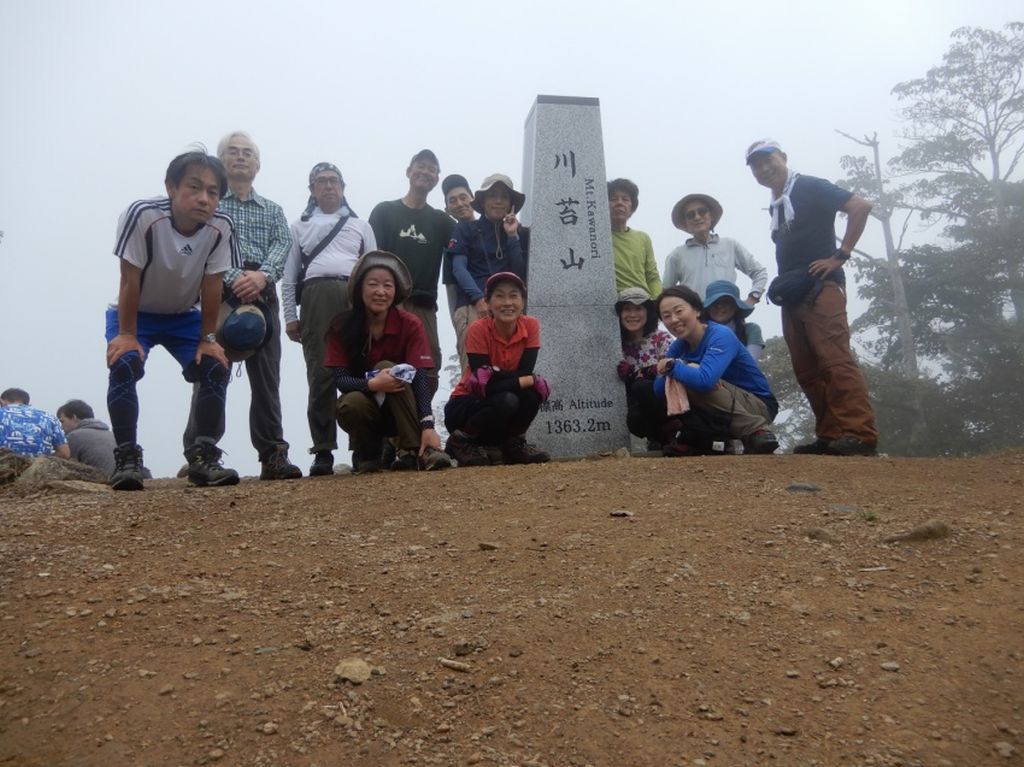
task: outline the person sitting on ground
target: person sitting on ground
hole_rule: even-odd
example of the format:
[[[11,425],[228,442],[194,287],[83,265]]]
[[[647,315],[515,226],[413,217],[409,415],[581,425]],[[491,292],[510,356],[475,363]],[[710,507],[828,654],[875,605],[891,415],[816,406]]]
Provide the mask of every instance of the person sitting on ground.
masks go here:
[[[684,196],[673,208],[671,218],[675,227],[692,235],[684,244],[671,251],[666,260],[663,286],[687,285],[702,297],[711,281],[726,280],[735,283],[737,269],[750,277],[752,284],[746,302],[753,307],[761,298],[767,286],[767,269],[761,264],[736,240],[713,233],[723,214],[723,208],[717,200],[709,195],[697,193]]]
[[[756,361],[758,362],[765,346],[762,330],[758,324],[747,322],[745,318],[754,310],[753,305],[739,299],[739,290],[735,283],[724,280],[718,280],[709,284],[704,300],[705,318],[730,328]]]
[[[664,290],[657,302],[660,319],[675,338],[666,356],[659,361],[655,391],[669,400],[669,414],[673,416],[673,404],[678,394],[684,414],[688,406],[720,421],[728,436],[742,440],[746,453],[773,453],[779,444],[769,428],[778,410],[778,404],[757,364],[733,332],[720,324],[702,319],[703,303],[693,290],[685,286],[674,286]],[[686,455],[690,446],[684,437],[671,446],[673,454]],[[669,380],[682,384],[686,392],[680,392]]]
[[[657,376],[657,361],[665,357],[672,338],[667,332],[658,328],[658,317],[654,301],[643,288],[631,287],[619,293],[615,308],[619,318],[623,358],[618,365],[617,371],[627,390],[627,428],[635,436],[647,439],[649,450],[661,450],[661,429],[667,419],[665,398],[655,395],[654,382]]]
[[[620,293],[628,288],[642,288],[652,297],[660,294],[662,287],[651,240],[647,233],[628,227],[628,221],[638,207],[638,186],[628,179],[619,178],[608,182],[607,189],[612,230],[612,240],[615,265],[616,291]]]
[[[57,419],[45,411],[30,406],[30,395],[25,390],[18,388],[9,388],[0,395],[0,448],[5,448],[17,454],[28,456],[36,456],[55,455],[62,458],[70,458],[70,452],[65,435]]]
[[[96,418],[92,407],[82,400],[73,399],[68,401],[57,410],[56,415],[66,435],[71,459],[94,467],[105,473],[108,477],[113,474],[115,467],[114,453],[116,445],[112,432],[107,424]]]
[[[526,442],[525,434],[550,392],[547,382],[534,371],[540,348],[540,324],[536,318],[525,315],[526,287],[519,275],[509,272],[500,272],[487,279],[484,296],[490,315],[471,324],[466,334],[466,349],[468,364],[445,409],[445,424],[450,434],[446,450],[462,466],[478,466],[496,462],[487,448],[499,448],[505,464],[541,463],[550,460],[549,454]]]
[[[395,470],[423,468],[427,471],[451,466],[448,456],[441,449],[440,438],[434,427],[428,373],[434,366],[434,360],[426,334],[418,317],[397,307],[409,296],[412,289],[412,278],[405,264],[393,253],[375,250],[365,254],[353,265],[348,285],[348,301],[351,308],[335,317],[327,334],[324,363],[331,371],[334,382],[341,393],[336,409],[338,425],[349,434],[355,471],[364,473],[381,470],[385,439],[392,439],[396,452],[389,468]],[[411,383],[398,375],[399,365],[408,373]]]
[[[474,196],[471,207],[483,216],[475,220],[461,222],[456,225],[446,251],[452,262],[453,273],[459,286],[456,314],[456,337],[461,369],[465,370],[467,363],[465,340],[466,330],[471,322],[489,316],[484,287],[486,282],[496,272],[513,272],[525,281],[528,252],[528,230],[521,228],[516,215],[525,203],[525,195],[514,190],[511,179],[503,174],[493,174],[486,177]]]

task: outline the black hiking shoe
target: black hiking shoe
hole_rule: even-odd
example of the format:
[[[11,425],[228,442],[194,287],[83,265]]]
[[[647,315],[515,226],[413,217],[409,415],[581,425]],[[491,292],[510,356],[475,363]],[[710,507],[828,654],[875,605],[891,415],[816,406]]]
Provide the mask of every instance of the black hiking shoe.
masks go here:
[[[199,487],[215,487],[236,485],[239,481],[239,476],[235,470],[223,467],[221,463],[222,452],[213,442],[200,437],[192,446],[185,451],[185,456],[189,463],[188,480]]]
[[[818,438],[811,442],[796,446],[793,450],[793,454],[809,454],[822,455],[827,454],[827,448],[831,441],[823,438]]]
[[[506,464],[528,464],[549,462],[550,458],[549,454],[526,441],[523,435],[508,437],[502,445],[502,453]]]
[[[773,454],[778,447],[778,441],[773,433],[765,429],[759,429],[742,441],[745,453],[756,454]]]
[[[114,451],[115,463],[115,469],[110,479],[110,485],[114,490],[125,491],[143,490],[143,466],[142,449],[136,444],[127,442],[115,447]]]
[[[441,470],[452,466],[451,458],[447,454],[442,451],[432,447],[427,447],[423,455],[418,458],[420,468],[426,471]]]
[[[334,474],[334,461],[332,451],[318,451],[315,455],[314,460],[310,468],[309,473],[309,477],[320,476],[329,476]]]
[[[390,471],[418,470],[419,466],[417,452],[413,450],[397,449],[393,458],[389,465]]]
[[[260,480],[285,480],[302,478],[301,468],[289,462],[287,448],[283,446],[277,446],[261,463],[261,469]]]
[[[487,453],[478,443],[462,431],[457,430],[450,435],[445,448],[445,453],[456,461],[459,467],[485,466],[490,463]]]
[[[828,443],[825,450],[826,454],[840,456],[872,456],[876,454],[876,446],[864,442],[852,436],[843,436]]]

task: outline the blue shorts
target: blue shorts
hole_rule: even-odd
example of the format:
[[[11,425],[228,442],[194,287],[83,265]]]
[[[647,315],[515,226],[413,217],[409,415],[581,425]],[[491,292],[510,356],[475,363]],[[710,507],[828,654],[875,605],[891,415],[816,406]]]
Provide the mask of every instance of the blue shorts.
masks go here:
[[[148,357],[150,351],[153,346],[160,345],[166,348],[178,362],[184,372],[194,361],[201,334],[201,313],[197,308],[181,314],[161,314],[138,312],[137,317],[136,338]],[[117,307],[109,307],[106,313],[106,339],[108,343],[119,334],[119,325]]]

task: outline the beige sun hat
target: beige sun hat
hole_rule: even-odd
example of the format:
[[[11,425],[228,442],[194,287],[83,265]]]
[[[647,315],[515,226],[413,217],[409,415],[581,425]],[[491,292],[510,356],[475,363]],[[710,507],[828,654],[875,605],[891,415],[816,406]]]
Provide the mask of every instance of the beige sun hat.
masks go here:
[[[723,209],[720,203],[714,198],[709,195],[702,193],[693,193],[685,196],[676,203],[672,210],[671,218],[675,227],[680,230],[687,231],[684,210],[687,205],[692,202],[697,201],[703,202],[708,208],[711,214],[711,230],[715,229],[723,214]]]
[[[492,174],[485,178],[480,187],[474,194],[472,206],[478,213],[483,214],[483,198],[486,192],[497,184],[501,184],[508,189],[514,212],[518,212],[522,208],[525,203],[525,194],[516,191],[510,178],[503,174],[498,173]]]

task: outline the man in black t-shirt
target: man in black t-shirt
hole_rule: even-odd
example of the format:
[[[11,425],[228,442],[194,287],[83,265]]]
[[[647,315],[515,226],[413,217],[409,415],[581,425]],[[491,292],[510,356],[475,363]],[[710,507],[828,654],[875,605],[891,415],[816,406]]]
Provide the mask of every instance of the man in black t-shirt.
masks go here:
[[[426,331],[436,366],[428,375],[432,394],[438,387],[438,375],[442,361],[437,329],[437,291],[444,251],[450,237],[454,222],[442,211],[432,208],[426,201],[428,195],[438,183],[440,170],[436,154],[426,148],[413,156],[406,171],[409,187],[402,199],[379,203],[370,214],[369,221],[377,241],[378,249],[394,253],[405,263],[412,277],[413,285],[411,293],[401,307],[419,317]]]

